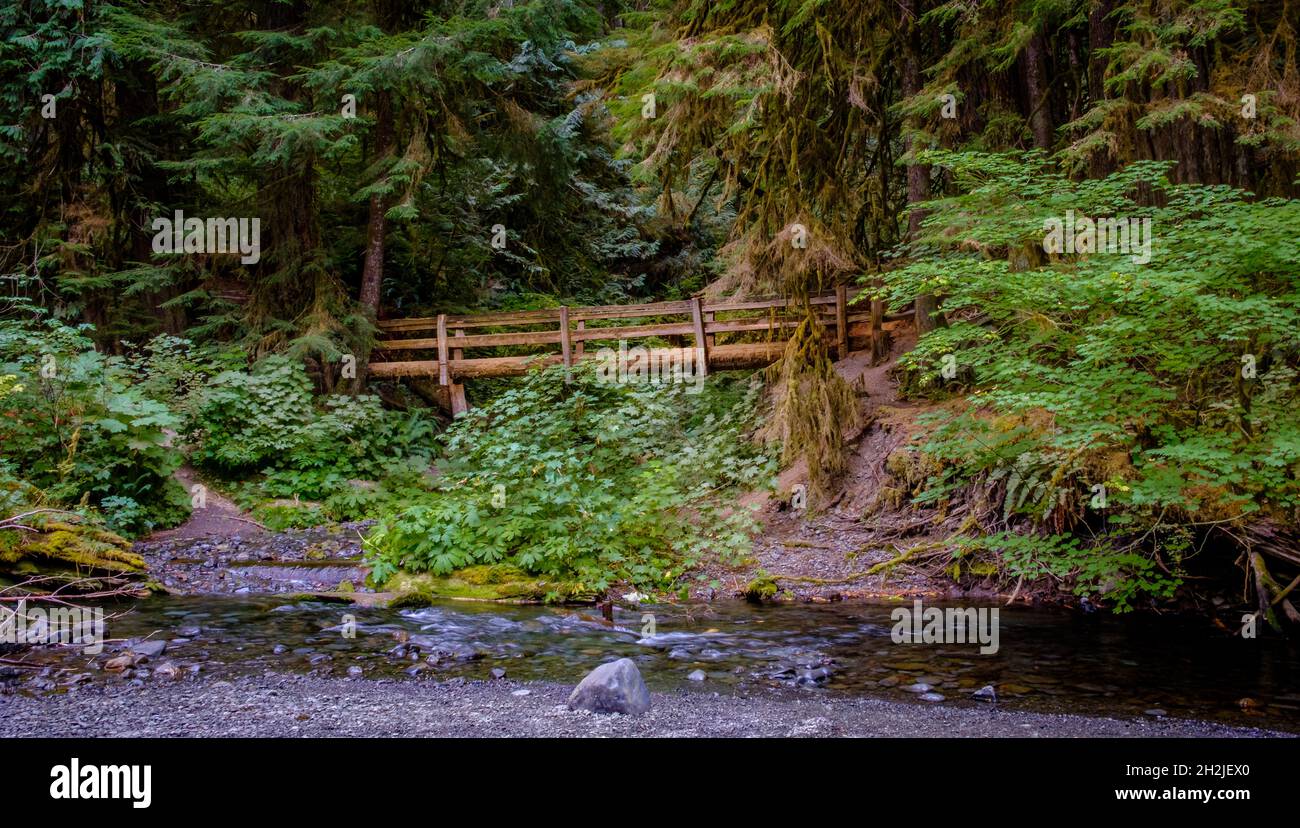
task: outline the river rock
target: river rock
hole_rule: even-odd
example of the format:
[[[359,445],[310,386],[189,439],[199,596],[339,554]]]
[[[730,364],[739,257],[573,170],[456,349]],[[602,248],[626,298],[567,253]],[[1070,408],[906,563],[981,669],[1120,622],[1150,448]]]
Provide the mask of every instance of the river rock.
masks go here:
[[[619,713],[629,715],[641,715],[650,708],[650,695],[635,663],[629,659],[624,658],[600,665],[590,673],[575,687],[568,700],[568,708],[573,709],[583,709],[598,713]]]
[[[979,700],[991,702],[997,702],[996,688],[992,685],[986,685],[975,692],[972,695],[972,697]]]
[[[155,658],[163,654],[166,648],[166,642],[162,640],[156,640],[152,639],[134,642],[129,645],[129,650],[137,656],[148,658]]]
[[[941,694],[932,692],[927,692],[919,696],[920,700],[937,703],[945,700],[945,696]]]
[[[905,691],[917,694],[924,694],[929,693],[932,689],[931,685],[923,683],[916,683],[903,688]]]
[[[807,667],[799,669],[796,674],[796,684],[800,686],[814,686],[823,684],[827,682],[831,675],[831,670],[825,666]]]
[[[704,671],[697,669],[690,673],[687,677],[690,680],[700,682],[707,680],[707,676]]]

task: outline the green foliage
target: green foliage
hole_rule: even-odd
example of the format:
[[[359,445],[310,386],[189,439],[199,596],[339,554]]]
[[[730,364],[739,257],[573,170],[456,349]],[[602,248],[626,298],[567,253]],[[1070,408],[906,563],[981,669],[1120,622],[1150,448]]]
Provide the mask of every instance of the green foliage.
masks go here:
[[[312,503],[288,503],[281,501],[259,504],[253,511],[253,517],[270,531],[281,532],[290,529],[301,529],[316,526],[326,521],[319,505]]]
[[[302,364],[283,356],[270,356],[258,362],[248,371],[226,371],[214,377],[205,389],[187,433],[194,446],[192,458],[196,464],[230,477],[261,471],[264,476],[251,485],[261,497],[300,497],[322,499],[343,490],[351,479],[372,480],[427,465],[434,430],[429,418],[416,412],[405,414],[384,410],[375,396],[327,396],[318,404]]]
[[[745,436],[751,428],[757,390],[712,382],[698,395],[682,385],[622,384],[603,381],[592,365],[573,368],[568,383],[562,367],[532,373],[516,387],[458,420],[445,436],[445,453],[431,491],[382,523],[369,535],[374,578],[381,582],[399,569],[445,574],[470,565],[508,563],[530,573],[574,580],[598,591],[622,581],[651,591],[667,588],[707,552],[730,559],[746,551],[754,518],[727,498],[727,492],[768,483],[775,463]]]
[[[51,503],[70,506],[97,506],[105,512],[110,527],[121,533],[132,535],[175,524],[187,514],[188,498],[171,477],[182,461],[179,452],[168,445],[167,431],[179,427],[179,420],[165,405],[149,398],[133,382],[122,359],[98,354],[81,330],[51,320],[43,323],[0,322],[0,376],[13,377],[5,385],[0,422],[0,460],[20,471],[25,484]]]
[[[1172,184],[1165,165],[1141,162],[1101,180],[1073,182],[1036,157],[932,152],[926,158],[950,171],[960,190],[932,203],[920,243],[935,254],[888,275],[888,293],[896,307],[923,290],[938,293],[951,325],[926,337],[901,362],[915,391],[940,397],[967,388],[966,404],[932,418],[932,430],[921,448],[944,468],[925,498],[944,497],[958,484],[982,479],[1002,486],[1005,518],[1024,513],[1035,524],[1064,528],[1105,515],[1110,530],[1146,539],[1147,553],[1167,559],[1179,556],[1178,542],[1163,535],[1172,524],[1225,523],[1270,516],[1286,520],[1300,502],[1300,340],[1300,244],[1294,232],[1300,221],[1300,201],[1256,198],[1230,188]],[[1150,263],[1140,250],[1042,255],[1047,218],[1064,218],[1068,209],[1078,216],[1151,219]],[[1129,557],[1111,558],[1099,551],[1097,560],[1128,568],[1124,578],[1139,582],[1144,577]],[[945,382],[940,371],[943,356],[952,354],[966,381]],[[1096,485],[1105,486],[1106,503],[1095,502]]]
[[[1060,582],[1067,590],[1081,597],[1100,597],[1111,603],[1116,611],[1130,611],[1138,600],[1157,600],[1170,598],[1181,583],[1181,578],[1164,574],[1148,556],[1136,552],[1117,550],[1105,544],[1087,546],[1078,537],[1059,535],[1040,537],[1003,532],[976,538],[959,538],[953,551],[954,559],[969,569],[979,570],[979,553],[992,553],[1005,573],[1012,578],[1033,582],[1043,580]]]
[[[149,398],[165,404],[182,419],[194,417],[206,386],[215,376],[244,364],[247,358],[239,349],[214,345],[196,345],[190,340],[161,333],[140,347],[124,343],[129,349],[124,357],[124,363],[134,385]]]

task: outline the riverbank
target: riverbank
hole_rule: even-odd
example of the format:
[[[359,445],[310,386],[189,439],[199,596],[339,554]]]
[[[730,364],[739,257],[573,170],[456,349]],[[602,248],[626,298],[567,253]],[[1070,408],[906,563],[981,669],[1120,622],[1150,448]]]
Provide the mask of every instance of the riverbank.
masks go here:
[[[0,737],[322,737],[326,736],[387,737],[983,737],[1238,737],[1289,736],[1281,732],[1178,719],[1128,720],[1005,710],[994,705],[971,708],[942,707],[867,699],[723,695],[698,692],[654,693],[651,710],[642,717],[610,716],[568,710],[564,705],[571,688],[565,685],[500,681],[423,682],[329,678],[268,673],[229,680],[211,678],[134,688],[103,687],[65,695],[28,696],[19,694],[0,696]]]

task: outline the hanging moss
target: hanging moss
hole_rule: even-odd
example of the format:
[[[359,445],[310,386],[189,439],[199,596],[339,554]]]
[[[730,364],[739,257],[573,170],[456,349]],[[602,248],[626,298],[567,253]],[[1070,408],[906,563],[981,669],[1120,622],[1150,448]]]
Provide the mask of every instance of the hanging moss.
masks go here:
[[[805,305],[805,315],[788,343],[781,359],[768,369],[769,381],[774,382],[776,403],[767,436],[780,440],[783,453],[782,462],[787,465],[803,459],[807,462],[811,503],[815,503],[825,497],[833,482],[847,469],[843,448],[844,434],[859,424],[857,399],[850,385],[836,372],[829,354],[822,327],[813,314],[810,305]]]

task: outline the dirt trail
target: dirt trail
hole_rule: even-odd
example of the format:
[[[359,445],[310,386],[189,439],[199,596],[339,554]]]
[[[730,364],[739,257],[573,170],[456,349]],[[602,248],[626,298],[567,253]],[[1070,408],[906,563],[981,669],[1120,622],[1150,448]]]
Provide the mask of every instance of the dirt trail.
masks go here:
[[[922,405],[901,401],[892,373],[899,357],[913,347],[916,337],[909,329],[896,332],[888,359],[874,366],[867,351],[854,352],[835,364],[836,370],[859,392],[863,427],[846,435],[848,467],[833,499],[814,512],[795,507],[790,494],[808,482],[807,467],[801,460],[778,476],[777,496],[758,492],[741,500],[747,505],[756,503],[763,530],[755,542],[752,563],[738,567],[713,566],[708,574],[721,584],[720,594],[738,594],[755,578],[769,575],[785,593],[796,599],[819,601],[849,598],[947,593],[949,584],[936,584],[929,575],[902,566],[867,576],[873,566],[892,560],[911,546],[947,535],[904,501],[877,505],[876,501],[893,482],[885,464],[890,455],[908,441],[913,418]]]
[[[199,538],[215,536],[228,537],[251,537],[267,533],[229,498],[200,481],[195,470],[186,464],[175,473],[174,477],[192,497],[201,493],[203,497],[199,505],[195,505],[189,519],[178,527],[153,533],[147,540],[156,541]],[[202,490],[196,490],[195,486],[202,486]]]

